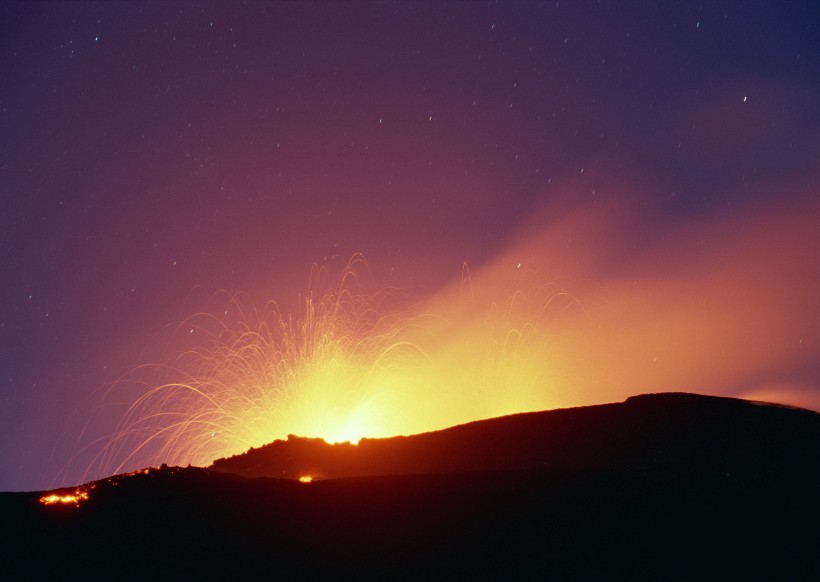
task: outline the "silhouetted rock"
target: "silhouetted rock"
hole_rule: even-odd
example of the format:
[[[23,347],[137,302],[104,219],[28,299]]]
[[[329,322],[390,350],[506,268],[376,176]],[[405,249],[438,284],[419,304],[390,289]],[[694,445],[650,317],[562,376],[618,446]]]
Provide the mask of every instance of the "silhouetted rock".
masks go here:
[[[521,414],[474,422],[434,432],[382,439],[364,439],[357,445],[327,443],[321,439],[290,437],[230,458],[216,460],[210,469],[246,476],[296,478],[303,474],[323,478],[509,470],[607,470],[656,471],[692,469],[722,473],[754,471],[757,464],[786,470],[804,461],[809,451],[801,443],[817,443],[818,415],[814,412],[741,400],[683,393],[634,396],[621,403]]]
[[[632,397],[626,403],[503,417],[418,436],[365,441],[357,447],[293,437],[214,465],[278,471],[293,477],[309,467],[328,477],[349,474],[372,475],[321,480],[305,484],[289,479],[251,478],[199,468],[165,467],[102,480],[62,494],[88,493],[86,501],[43,505],[41,493],[0,493],[3,535],[2,566],[3,578],[190,578],[427,579],[445,578],[662,579],[816,579],[820,573],[820,415],[807,411],[685,394]],[[394,475],[371,476],[380,470]]]

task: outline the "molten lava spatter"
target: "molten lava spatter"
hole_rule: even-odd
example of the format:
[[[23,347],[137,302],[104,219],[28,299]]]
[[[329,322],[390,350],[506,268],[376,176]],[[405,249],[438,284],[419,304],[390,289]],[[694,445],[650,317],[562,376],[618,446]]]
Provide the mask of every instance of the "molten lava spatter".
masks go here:
[[[176,336],[188,341],[171,365],[142,366],[120,384],[139,383],[148,386],[129,408],[117,432],[95,462],[98,470],[117,473],[129,467],[163,463],[207,465],[214,459],[229,456],[291,434],[317,436],[332,443],[423,432],[483,418],[550,407],[550,353],[544,323],[559,302],[564,308],[573,299],[546,285],[527,295],[522,292],[507,294],[506,301],[478,308],[469,293],[456,327],[448,318],[420,309],[411,311],[400,293],[390,290],[363,292],[359,274],[368,268],[359,255],[346,264],[335,287],[317,293],[327,272],[316,269],[309,294],[301,300],[299,314],[286,316],[273,301],[258,313],[239,295],[218,294],[212,302],[221,308],[197,314],[178,326]]]

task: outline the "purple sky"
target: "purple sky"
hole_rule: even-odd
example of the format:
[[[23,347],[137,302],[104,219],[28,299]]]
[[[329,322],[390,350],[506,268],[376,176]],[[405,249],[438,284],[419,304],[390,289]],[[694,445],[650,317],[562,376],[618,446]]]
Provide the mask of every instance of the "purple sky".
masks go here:
[[[311,264],[363,252],[377,285],[402,287],[414,298],[432,297],[460,276],[463,263],[491,278],[505,261],[526,263],[623,309],[606,321],[629,317],[622,282],[636,281],[630,300],[663,313],[684,301],[664,285],[683,273],[686,302],[725,289],[727,296],[681,333],[712,337],[711,313],[728,313],[750,325],[739,335],[717,330],[713,357],[734,370],[747,365],[737,343],[755,335],[772,339],[748,348],[760,366],[738,376],[693,376],[689,389],[736,395],[776,385],[789,403],[820,403],[818,311],[820,147],[820,30],[812,2],[562,2],[380,3],[1,3],[0,8],[0,264],[0,491],[43,488],[73,480],[81,469],[65,467],[74,452],[119,419],[94,409],[109,383],[142,361],[142,355],[162,327],[184,318],[216,290],[243,291],[260,304],[272,298],[286,303],[306,288]],[[677,325],[658,318],[629,336],[651,344],[662,327],[674,338]],[[692,349],[679,365],[703,371],[711,360]],[[617,334],[590,337],[589,354],[604,353]],[[640,288],[661,294],[643,297]]]

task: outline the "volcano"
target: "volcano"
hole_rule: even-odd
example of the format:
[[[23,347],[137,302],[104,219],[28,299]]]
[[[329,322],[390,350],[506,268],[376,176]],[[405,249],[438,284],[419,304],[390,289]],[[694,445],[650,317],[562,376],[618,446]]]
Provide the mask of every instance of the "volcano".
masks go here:
[[[518,577],[696,579],[783,578],[816,580],[820,565],[820,415],[811,411],[742,400],[680,393],[635,396],[620,403],[515,415],[470,423],[431,433],[338,444],[293,436],[201,468],[159,467],[101,480],[69,490],[0,494],[3,533],[2,572],[7,576],[214,578],[261,576],[272,578],[514,578]]]

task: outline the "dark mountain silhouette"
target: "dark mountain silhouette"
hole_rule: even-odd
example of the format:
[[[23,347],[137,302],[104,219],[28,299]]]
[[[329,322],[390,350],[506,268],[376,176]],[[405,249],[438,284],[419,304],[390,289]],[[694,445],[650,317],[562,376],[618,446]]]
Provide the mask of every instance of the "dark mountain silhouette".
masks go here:
[[[429,433],[382,439],[363,439],[357,446],[346,443],[332,445],[320,440],[292,436],[230,458],[216,460],[210,469],[251,477],[277,477],[294,479],[306,474],[321,478],[511,470],[609,470],[654,471],[699,469],[725,473],[754,471],[757,466],[784,469],[807,460],[799,457],[809,452],[796,444],[817,436],[817,413],[740,400],[681,393],[634,396],[621,403],[521,414],[479,421]]]
[[[364,441],[356,447],[293,437],[232,458],[216,461],[211,469],[163,467],[103,480],[64,493],[87,493],[75,503],[43,505],[43,493],[0,493],[3,539],[0,568],[4,578],[54,576],[62,578],[231,578],[244,577],[330,579],[438,578],[671,579],[818,579],[820,567],[820,415],[809,411],[684,393],[630,397],[625,403],[509,416],[416,436]],[[307,484],[257,475],[299,476],[306,473],[322,478]]]

